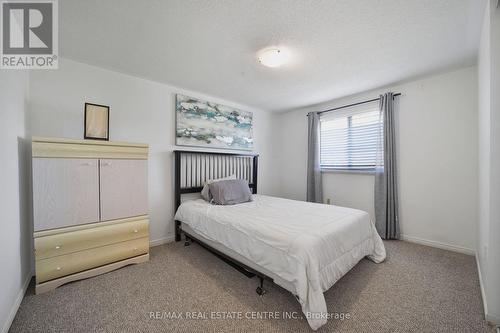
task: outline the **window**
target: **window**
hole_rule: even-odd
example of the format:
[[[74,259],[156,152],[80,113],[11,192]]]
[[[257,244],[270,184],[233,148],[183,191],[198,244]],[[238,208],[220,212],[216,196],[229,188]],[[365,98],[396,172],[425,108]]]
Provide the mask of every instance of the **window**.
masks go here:
[[[320,161],[322,169],[355,170],[365,170],[370,171],[375,168],[377,155],[377,141],[382,133],[383,124],[378,106],[378,102],[374,102],[323,114],[320,120]]]

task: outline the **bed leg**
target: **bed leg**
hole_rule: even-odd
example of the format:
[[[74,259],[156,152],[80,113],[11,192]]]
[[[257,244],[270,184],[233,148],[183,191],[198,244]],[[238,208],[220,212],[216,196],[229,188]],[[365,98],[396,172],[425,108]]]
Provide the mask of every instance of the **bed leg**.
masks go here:
[[[259,276],[260,284],[261,285],[256,288],[256,292],[259,296],[263,296],[266,292],[267,291],[263,288],[264,278]]]
[[[180,225],[181,225],[180,221],[175,220],[175,240],[176,242],[181,241],[181,230]]]
[[[185,236],[185,241],[184,246],[189,246],[191,244],[192,240],[186,235]]]

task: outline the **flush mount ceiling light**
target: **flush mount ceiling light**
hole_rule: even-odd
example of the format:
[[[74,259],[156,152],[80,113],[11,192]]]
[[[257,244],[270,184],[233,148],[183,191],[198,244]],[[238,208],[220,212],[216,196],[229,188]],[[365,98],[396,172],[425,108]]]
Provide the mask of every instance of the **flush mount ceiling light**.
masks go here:
[[[268,48],[262,50],[258,52],[258,60],[262,65],[273,68],[281,66],[286,63],[289,59],[289,54],[286,49],[280,48]]]

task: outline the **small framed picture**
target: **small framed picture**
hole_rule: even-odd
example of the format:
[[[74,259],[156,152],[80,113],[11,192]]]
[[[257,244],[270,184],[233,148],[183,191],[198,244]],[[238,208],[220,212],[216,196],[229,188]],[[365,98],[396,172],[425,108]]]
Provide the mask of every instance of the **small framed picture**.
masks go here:
[[[104,140],[109,141],[109,106],[101,105],[90,103],[85,103],[84,128],[84,138],[87,139]]]

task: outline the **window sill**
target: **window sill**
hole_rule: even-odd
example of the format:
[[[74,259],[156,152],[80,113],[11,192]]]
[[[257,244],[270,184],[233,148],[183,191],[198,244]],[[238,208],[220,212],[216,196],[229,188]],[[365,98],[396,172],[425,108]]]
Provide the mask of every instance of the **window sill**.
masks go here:
[[[374,175],[376,170],[372,169],[365,170],[357,169],[344,169],[326,168],[321,168],[321,172],[324,173],[332,173],[347,174],[351,174],[370,175]]]

